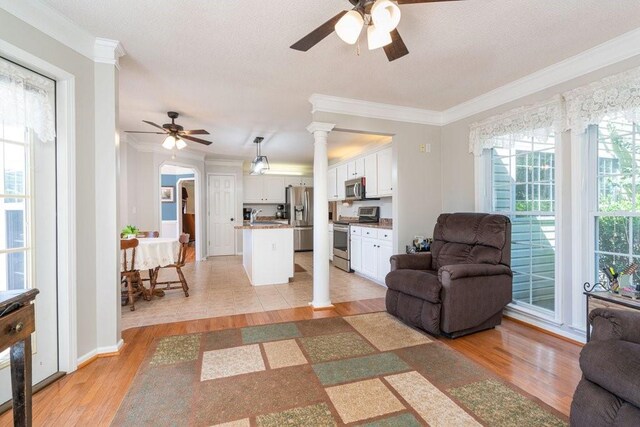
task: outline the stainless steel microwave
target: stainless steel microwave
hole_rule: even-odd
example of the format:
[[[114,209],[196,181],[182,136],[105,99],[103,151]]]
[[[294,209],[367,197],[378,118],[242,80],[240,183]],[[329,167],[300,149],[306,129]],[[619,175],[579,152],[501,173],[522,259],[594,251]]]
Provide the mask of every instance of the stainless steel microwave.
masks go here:
[[[361,177],[359,178],[353,179],[345,181],[345,200],[351,201],[358,200],[366,200],[366,177]]]

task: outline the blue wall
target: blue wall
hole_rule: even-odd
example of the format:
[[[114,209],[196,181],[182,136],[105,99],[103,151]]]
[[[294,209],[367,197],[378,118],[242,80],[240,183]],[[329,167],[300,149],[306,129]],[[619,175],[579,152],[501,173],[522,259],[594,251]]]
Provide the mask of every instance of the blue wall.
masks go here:
[[[177,203],[181,201],[181,193],[178,192],[176,186],[178,180],[185,178],[194,178],[194,174],[173,175],[165,174],[161,174],[161,187],[167,187],[169,186],[174,187],[174,203],[162,202],[162,221],[177,221]],[[194,197],[194,195],[190,195],[190,197]]]

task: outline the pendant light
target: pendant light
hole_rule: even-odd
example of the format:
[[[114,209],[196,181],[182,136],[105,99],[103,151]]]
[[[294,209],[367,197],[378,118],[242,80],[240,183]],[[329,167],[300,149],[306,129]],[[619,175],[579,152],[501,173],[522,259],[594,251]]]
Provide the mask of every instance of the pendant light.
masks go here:
[[[356,10],[351,10],[344,15],[335,25],[335,30],[337,34],[344,42],[352,45],[355,44],[359,37],[364,25],[364,19],[361,13]]]
[[[371,8],[371,17],[374,24],[377,28],[383,31],[390,32],[397,28],[401,18],[401,12],[399,6],[394,1],[388,0],[377,0]]]
[[[264,139],[263,137],[256,137],[253,143],[257,144],[256,151],[256,158],[252,161],[250,169],[250,175],[259,175],[263,174],[270,169],[268,160],[267,156],[261,155],[261,144]]]

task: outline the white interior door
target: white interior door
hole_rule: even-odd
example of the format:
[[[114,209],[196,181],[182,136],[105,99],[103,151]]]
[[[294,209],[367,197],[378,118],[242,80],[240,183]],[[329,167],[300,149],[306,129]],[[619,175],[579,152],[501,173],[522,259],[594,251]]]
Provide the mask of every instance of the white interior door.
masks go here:
[[[0,119],[0,290],[39,288],[35,303],[36,331],[32,336],[32,379],[35,384],[58,372],[57,286],[56,201],[56,147],[54,142],[45,143],[38,140],[27,130],[2,124]],[[7,350],[0,355],[0,402],[8,401],[11,397],[10,374]]]
[[[234,226],[238,224],[242,225],[242,220],[236,220],[235,215],[235,204],[236,199],[235,190],[235,175],[209,175],[209,185],[208,210],[209,214],[208,241],[208,256],[235,255],[235,231]]]

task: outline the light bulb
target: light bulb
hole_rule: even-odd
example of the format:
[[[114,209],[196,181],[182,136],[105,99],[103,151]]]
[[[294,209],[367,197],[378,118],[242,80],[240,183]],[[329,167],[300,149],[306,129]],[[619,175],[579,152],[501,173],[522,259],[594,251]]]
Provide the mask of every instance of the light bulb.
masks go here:
[[[401,10],[395,2],[388,0],[377,0],[371,8],[371,15],[374,25],[381,30],[389,32],[397,28],[401,17]]]
[[[169,135],[164,141],[162,145],[165,149],[170,150],[171,150],[175,147],[176,143],[176,140],[174,136],[173,135]]]
[[[351,44],[355,44],[359,37],[364,25],[364,19],[360,12],[353,10],[351,10],[344,15],[337,23],[335,26],[335,30],[338,36],[346,43]]]
[[[176,148],[179,150],[181,150],[187,146],[186,142],[183,140],[179,138],[177,138],[175,144]]]
[[[386,31],[380,29],[374,25],[370,25],[367,30],[368,40],[368,46],[369,50],[373,50],[389,45],[392,41],[390,33]]]

